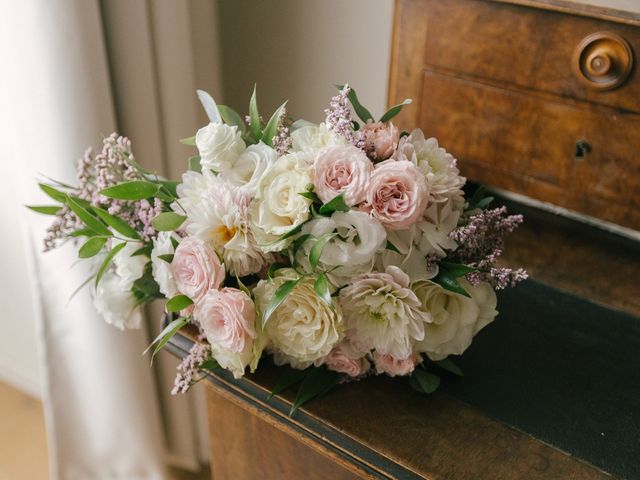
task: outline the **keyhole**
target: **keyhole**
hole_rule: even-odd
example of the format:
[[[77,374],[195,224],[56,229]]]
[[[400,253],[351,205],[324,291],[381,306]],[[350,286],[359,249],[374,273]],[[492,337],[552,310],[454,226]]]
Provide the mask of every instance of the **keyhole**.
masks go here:
[[[574,156],[574,160],[581,161],[585,159],[587,155],[591,150],[590,144],[585,140],[578,140],[575,145]]]

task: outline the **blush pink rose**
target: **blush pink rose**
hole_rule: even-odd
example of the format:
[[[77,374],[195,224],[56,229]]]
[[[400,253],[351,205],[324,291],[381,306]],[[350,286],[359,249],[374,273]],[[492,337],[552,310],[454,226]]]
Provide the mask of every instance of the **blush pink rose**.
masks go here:
[[[343,194],[345,203],[350,207],[364,201],[373,167],[372,163],[367,157],[363,151],[351,145],[325,147],[316,156],[313,166],[313,177],[314,191],[324,203],[328,202],[338,195]]]
[[[399,140],[399,130],[390,121],[388,124],[378,122],[374,123],[369,123],[363,126],[361,130],[364,140],[364,148],[366,153],[371,159],[379,161],[385,160],[389,158],[395,153]]]
[[[207,242],[195,237],[188,237],[179,244],[175,252],[171,267],[177,289],[196,303],[211,289],[217,289],[223,283],[225,276],[225,270],[214,250]]]
[[[194,317],[200,324],[209,342],[212,346],[224,349],[230,352],[239,353],[243,352],[257,336],[254,325],[256,317],[254,303],[248,295],[240,290],[231,288],[224,288],[220,290],[209,290],[197,304],[195,310]]]
[[[371,177],[369,188],[363,209],[369,212],[387,228],[391,230],[398,230],[407,229],[421,217],[427,205],[428,197],[428,189],[424,175],[412,162],[388,160],[377,165]]]
[[[331,351],[325,358],[323,363],[327,366],[328,369],[339,373],[343,373],[354,378],[364,374],[370,369],[370,362],[362,355],[354,355],[353,347],[350,346],[343,343]]]
[[[415,368],[421,361],[420,355],[416,354],[404,359],[399,359],[395,358],[390,355],[384,355],[374,351],[373,358],[376,370],[379,375],[384,373],[392,377],[399,376],[405,376],[411,374]]]

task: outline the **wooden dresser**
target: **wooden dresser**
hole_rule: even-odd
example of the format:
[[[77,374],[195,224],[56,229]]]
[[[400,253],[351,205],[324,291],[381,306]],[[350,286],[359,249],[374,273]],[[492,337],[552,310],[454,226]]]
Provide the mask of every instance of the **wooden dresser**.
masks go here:
[[[388,103],[394,104],[408,97],[418,102],[419,108],[406,109],[399,118],[402,127],[420,126],[427,135],[434,136],[459,159],[462,173],[476,181],[515,192],[627,227],[640,229],[640,74],[640,13],[627,13],[560,0],[397,0]]]
[[[213,480],[429,479],[458,480],[640,479],[640,242],[502,198],[512,211],[526,214],[525,225],[510,240],[505,261],[528,267],[533,277],[518,288],[499,293],[499,317],[458,360],[465,378],[444,377],[442,389],[429,397],[413,392],[406,380],[377,377],[340,387],[288,417],[295,392],[269,396],[282,370],[263,360],[259,372],[236,381],[226,372],[213,373],[206,381]],[[461,171],[471,179],[636,230],[640,227],[640,16],[561,0],[397,0],[395,10],[389,105],[411,97],[417,102],[397,117],[401,128],[420,127],[458,157]],[[177,334],[167,347],[176,355],[184,356],[192,343],[188,336]]]

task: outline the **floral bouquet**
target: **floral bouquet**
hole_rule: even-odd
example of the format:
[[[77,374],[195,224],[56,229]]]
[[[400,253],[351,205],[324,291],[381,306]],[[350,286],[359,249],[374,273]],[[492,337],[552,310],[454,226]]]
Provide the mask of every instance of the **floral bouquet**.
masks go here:
[[[274,392],[300,383],[293,409],[337,384],[375,374],[408,377],[413,388],[429,394],[439,386],[438,368],[460,375],[460,369],[446,357],[463,353],[478,332],[497,316],[495,290],[510,286],[527,277],[525,272],[496,266],[505,235],[522,223],[522,216],[507,214],[505,208],[487,209],[492,199],[479,189],[467,200],[455,159],[419,129],[401,132],[391,121],[410,100],[389,109],[378,121],[360,103],[354,90],[345,84],[331,101],[324,122],[319,124],[290,119],[283,103],[265,123],[259,113],[254,89],[245,119],[227,106],[217,105],[206,92],[197,92],[211,122],[181,142],[198,148],[180,182],[169,181],[143,168],[133,156],[129,140],[114,133],[105,139],[102,152],[94,157],[89,149],[79,163],[77,185],[41,183],[40,188],[60,205],[29,208],[55,217],[45,239],[46,251],[70,240],[79,246],[79,256],[96,263],[92,278],[94,304],[105,320],[119,328],[136,328],[141,324],[143,304],[163,298],[172,320],[150,346],[154,356],[180,328],[193,323],[200,331],[199,339],[178,368],[174,393],[184,392],[209,371],[223,367],[237,378],[255,370],[266,352],[277,365],[289,364],[296,371],[280,381]],[[351,118],[354,111],[361,123]]]

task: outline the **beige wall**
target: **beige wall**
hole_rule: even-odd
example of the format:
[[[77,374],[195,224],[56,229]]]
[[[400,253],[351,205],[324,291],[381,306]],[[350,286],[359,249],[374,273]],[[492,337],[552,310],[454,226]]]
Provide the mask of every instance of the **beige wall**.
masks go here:
[[[323,110],[336,90],[332,84],[347,82],[356,89],[363,103],[378,117],[383,112],[386,102],[393,4],[392,0],[274,0],[266,1],[244,0],[219,0],[219,16],[221,36],[223,89],[224,102],[245,114],[254,82],[258,84],[259,105],[263,116],[269,115],[283,100],[289,99],[289,112],[295,116],[318,122],[324,118]]]

